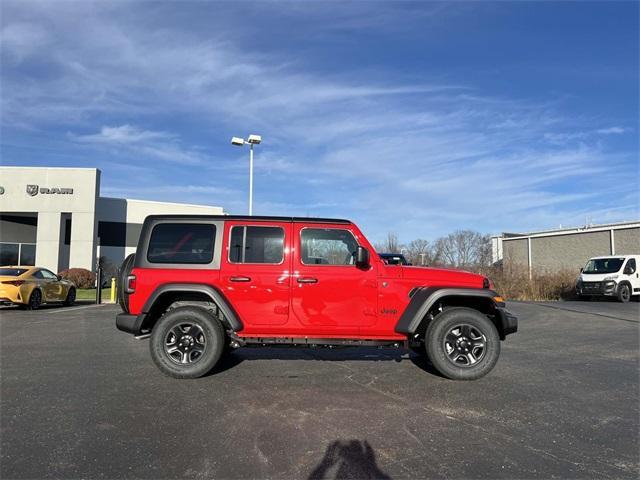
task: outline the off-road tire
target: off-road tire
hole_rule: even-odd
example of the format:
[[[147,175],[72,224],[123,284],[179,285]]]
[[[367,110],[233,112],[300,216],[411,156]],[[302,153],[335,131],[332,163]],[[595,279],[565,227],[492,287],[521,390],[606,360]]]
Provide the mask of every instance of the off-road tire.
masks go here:
[[[187,306],[170,310],[155,324],[150,340],[150,353],[155,364],[163,373],[174,378],[187,379],[199,378],[212,370],[222,355],[226,341],[224,331],[219,321],[210,313],[202,308]],[[180,364],[167,352],[166,343],[168,337],[174,329],[186,325],[196,325],[204,338],[204,350],[198,358],[191,363]],[[187,328],[187,334],[191,331]]]
[[[425,333],[425,345],[428,358],[437,371],[447,378],[455,380],[474,380],[482,377],[489,373],[497,363],[500,352],[500,339],[497,329],[491,320],[484,314],[474,309],[462,307],[454,307],[442,312],[431,321]],[[445,341],[457,326],[467,326],[476,336],[478,332],[484,337],[484,350],[481,356],[479,355],[475,364],[466,365],[454,363],[447,351]]]
[[[42,302],[42,292],[38,289],[34,289],[31,293],[28,302],[24,307],[28,310],[36,310],[41,306]]]
[[[134,264],[135,258],[135,254],[129,254],[124,260],[119,269],[117,279],[117,294],[118,302],[123,312],[128,313],[129,311],[129,295],[126,291],[127,278],[130,274]]]
[[[619,302],[626,303],[630,301],[631,297],[631,289],[628,284],[624,283],[620,285],[619,284],[617,291],[617,298]]]
[[[70,306],[74,305],[76,298],[76,289],[72,287],[71,287],[68,292],[67,296],[64,302],[65,307],[66,306]]]

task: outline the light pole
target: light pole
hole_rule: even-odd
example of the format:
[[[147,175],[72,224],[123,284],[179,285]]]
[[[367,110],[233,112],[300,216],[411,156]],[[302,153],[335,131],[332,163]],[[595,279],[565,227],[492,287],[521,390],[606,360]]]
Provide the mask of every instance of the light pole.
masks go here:
[[[250,145],[250,153],[249,176],[249,215],[252,216],[253,190],[253,146],[261,143],[261,136],[257,135],[251,134],[246,141],[242,138],[238,137],[233,137],[231,141],[232,144],[238,146],[242,146],[247,143]]]

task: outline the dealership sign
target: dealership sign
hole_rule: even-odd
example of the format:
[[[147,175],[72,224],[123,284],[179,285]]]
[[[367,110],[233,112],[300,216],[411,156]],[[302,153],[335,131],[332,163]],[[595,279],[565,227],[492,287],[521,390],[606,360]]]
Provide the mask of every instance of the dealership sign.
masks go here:
[[[26,185],[26,193],[31,196],[36,196],[38,193],[43,194],[73,194],[73,188],[61,188],[55,187],[51,188],[47,187],[40,187],[37,185],[31,184]]]

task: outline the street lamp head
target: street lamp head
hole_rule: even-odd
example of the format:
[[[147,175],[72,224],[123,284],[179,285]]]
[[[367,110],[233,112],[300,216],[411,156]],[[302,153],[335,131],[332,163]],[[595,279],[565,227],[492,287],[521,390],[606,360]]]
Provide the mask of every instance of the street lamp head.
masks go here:
[[[253,144],[260,144],[261,142],[261,136],[252,134],[253,135],[249,135],[248,139],[248,143]]]
[[[232,144],[238,146],[243,146],[245,142],[244,139],[237,137],[233,137],[231,141]]]

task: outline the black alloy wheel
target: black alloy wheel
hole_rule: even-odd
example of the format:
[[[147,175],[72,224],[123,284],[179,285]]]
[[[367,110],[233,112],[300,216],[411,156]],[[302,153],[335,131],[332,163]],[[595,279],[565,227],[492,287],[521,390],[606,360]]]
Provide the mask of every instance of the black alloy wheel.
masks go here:
[[[150,351],[153,361],[160,370],[167,375],[176,378],[198,378],[209,372],[216,364],[223,353],[227,339],[220,321],[208,311],[200,307],[186,306],[173,309],[164,314],[154,326],[150,340]]]
[[[71,287],[68,292],[65,300],[64,303],[65,306],[73,306],[76,300],[76,289],[72,287]]]
[[[32,310],[36,310],[41,306],[42,302],[42,294],[40,290],[38,289],[34,289],[31,294],[27,305],[27,309]]]
[[[462,324],[451,327],[445,336],[443,346],[448,358],[454,365],[462,367],[470,367],[478,363],[483,359],[486,349],[486,336],[477,328],[467,324]]]
[[[206,338],[202,328],[194,323],[186,322],[177,325],[170,329],[165,336],[164,345],[165,354],[173,361],[178,364],[191,364],[201,360],[206,349]]]
[[[456,380],[473,380],[483,377],[493,369],[497,362],[500,352],[500,339],[498,331],[492,320],[483,313],[471,308],[461,307],[453,307],[444,310],[431,320],[425,333],[425,345],[428,358],[434,367],[445,377]]]

